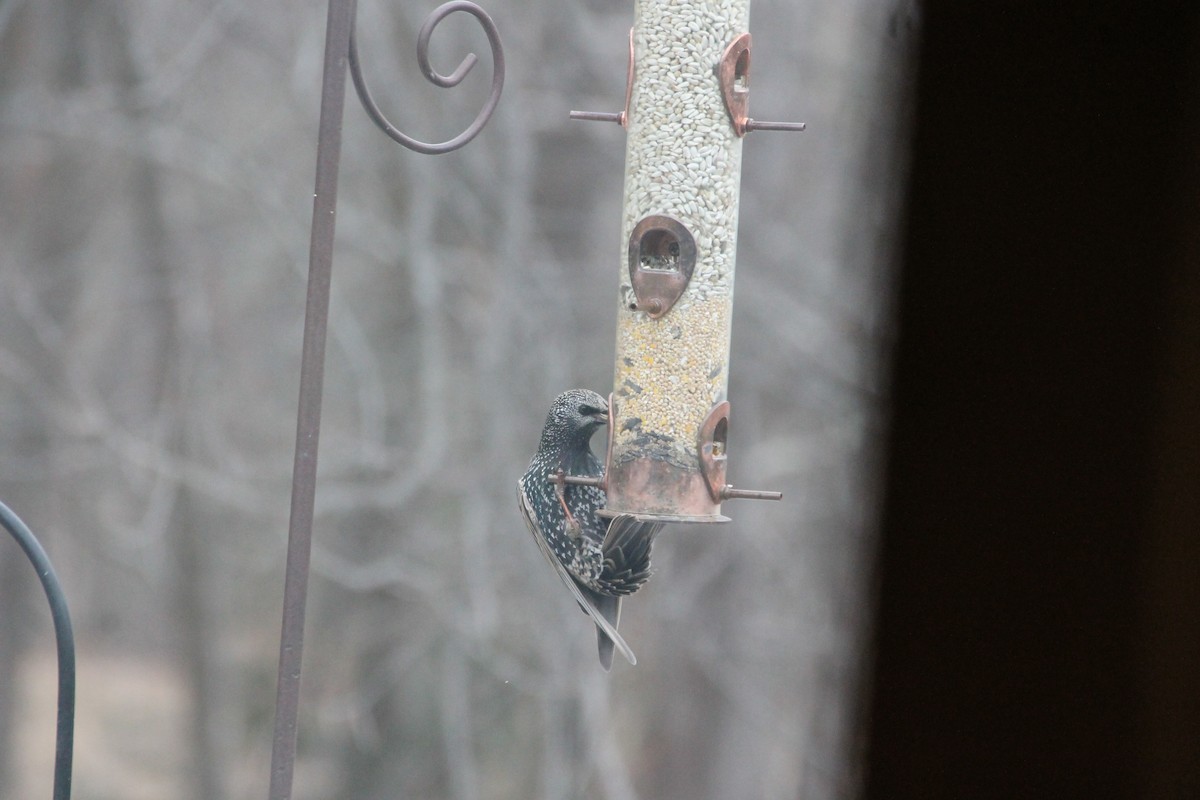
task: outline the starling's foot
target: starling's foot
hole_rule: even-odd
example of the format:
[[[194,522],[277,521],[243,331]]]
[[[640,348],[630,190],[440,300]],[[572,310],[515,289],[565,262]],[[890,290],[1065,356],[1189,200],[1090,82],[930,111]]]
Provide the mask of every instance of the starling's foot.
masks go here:
[[[566,532],[569,538],[576,540],[580,538],[582,534],[582,526],[576,521],[572,515],[568,515],[566,518]]]

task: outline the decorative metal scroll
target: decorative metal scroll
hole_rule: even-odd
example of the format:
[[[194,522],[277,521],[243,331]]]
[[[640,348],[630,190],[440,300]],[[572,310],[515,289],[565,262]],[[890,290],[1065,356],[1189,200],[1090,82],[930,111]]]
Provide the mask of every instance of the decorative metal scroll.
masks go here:
[[[356,24],[352,22],[349,50],[349,70],[359,97],[367,113],[379,128],[391,138],[405,147],[423,154],[442,154],[461,148],[475,137],[487,123],[499,102],[505,76],[505,63],[498,31],[490,16],[476,4],[465,0],[457,0],[444,4],[433,11],[425,20],[418,34],[417,57],[422,72],[429,81],[442,88],[457,87],[479,60],[474,53],[469,53],[449,76],[445,76],[437,72],[430,63],[428,51],[429,42],[435,28],[444,18],[457,11],[469,13],[477,19],[487,35],[492,54],[493,70],[492,84],[488,98],[471,125],[459,135],[442,143],[430,144],[419,141],[403,133],[386,118],[372,97],[362,73],[357,45]]]

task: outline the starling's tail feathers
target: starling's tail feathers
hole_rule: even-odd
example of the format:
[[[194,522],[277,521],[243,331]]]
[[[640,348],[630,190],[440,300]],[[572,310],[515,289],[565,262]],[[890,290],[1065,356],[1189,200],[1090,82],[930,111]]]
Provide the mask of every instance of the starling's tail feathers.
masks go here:
[[[641,521],[630,515],[618,515],[611,520],[602,544],[603,568],[596,581],[606,594],[627,595],[637,591],[650,578],[650,559],[653,541],[662,528],[662,524]]]
[[[593,620],[597,628],[598,647],[602,666],[607,670],[611,668],[614,646],[631,665],[636,665],[637,661],[633,651],[617,631],[620,613],[620,598],[602,595],[583,587],[571,579],[570,583],[582,608]]]

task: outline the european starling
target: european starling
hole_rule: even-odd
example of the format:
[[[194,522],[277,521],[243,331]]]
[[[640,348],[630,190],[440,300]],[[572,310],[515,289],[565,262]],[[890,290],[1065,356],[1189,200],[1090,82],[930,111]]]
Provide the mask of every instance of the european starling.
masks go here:
[[[554,567],[585,613],[596,623],[600,663],[607,672],[611,667],[615,646],[631,664],[637,664],[633,652],[617,631],[622,597],[637,591],[649,579],[651,545],[662,524],[642,522],[629,515],[619,515],[609,521],[597,514],[607,501],[603,488],[574,484],[557,485],[551,480],[560,468],[569,476],[602,477],[605,467],[590,449],[591,435],[609,420],[606,400],[591,390],[574,389],[559,395],[549,411],[535,455],[518,483],[519,506],[538,547]]]

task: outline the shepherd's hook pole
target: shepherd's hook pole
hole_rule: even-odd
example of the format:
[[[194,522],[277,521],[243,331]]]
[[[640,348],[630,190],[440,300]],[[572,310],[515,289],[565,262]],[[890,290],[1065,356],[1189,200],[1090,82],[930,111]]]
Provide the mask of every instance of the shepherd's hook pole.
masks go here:
[[[439,6],[426,19],[418,35],[416,57],[426,78],[443,89],[458,86],[479,59],[470,53],[450,75],[442,75],[431,66],[427,45],[439,21],[460,10],[476,18],[486,33],[492,52],[493,73],[491,90],[483,108],[465,132],[443,143],[429,144],[410,138],[397,129],[376,105],[364,79],[354,38],[355,0],[329,0],[319,127],[308,284],[302,350],[296,441],[289,526],[269,800],[290,800],[297,744],[301,664],[315,499],[317,458],[335,223],[336,198],[347,68],[351,72],[357,92],[373,122],[391,138],[414,151],[427,154],[442,154],[463,147],[481,131],[498,103],[504,80],[504,57],[496,26],[483,9],[468,0],[452,0]]]
[[[330,0],[328,9],[310,249],[310,259],[302,350],[296,440],[286,565],[276,707],[269,795],[270,800],[288,800],[291,796],[297,740],[297,726],[306,595],[310,560],[325,349],[335,224],[336,197],[350,33],[354,16],[354,0]]]

